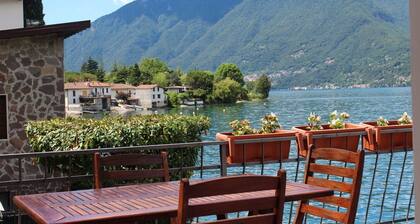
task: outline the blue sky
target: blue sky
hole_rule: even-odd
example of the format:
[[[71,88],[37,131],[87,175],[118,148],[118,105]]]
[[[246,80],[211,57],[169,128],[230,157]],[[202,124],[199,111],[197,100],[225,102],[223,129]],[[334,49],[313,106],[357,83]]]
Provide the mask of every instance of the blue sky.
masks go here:
[[[45,20],[47,24],[52,24],[70,22],[84,20],[89,20],[93,21],[102,16],[110,13],[116,10],[122,6],[132,1],[133,0],[43,0],[44,10],[45,16]]]

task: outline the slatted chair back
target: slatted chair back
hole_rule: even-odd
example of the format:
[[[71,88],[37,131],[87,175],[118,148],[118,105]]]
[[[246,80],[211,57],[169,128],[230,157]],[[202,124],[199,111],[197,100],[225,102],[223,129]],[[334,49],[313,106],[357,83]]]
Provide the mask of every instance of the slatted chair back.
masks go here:
[[[244,211],[268,211],[268,213],[233,219],[228,219],[209,222],[204,222],[208,224],[231,224],[235,223],[248,224],[254,223],[265,224],[277,224],[282,222],[283,210],[285,198],[286,178],[286,171],[280,170],[277,176],[267,176],[247,175],[241,176],[225,177],[198,183],[190,184],[189,179],[183,179],[180,184],[179,201],[177,224],[186,224],[188,220],[198,217]],[[200,198],[213,197],[235,197],[235,194],[240,194],[243,193],[249,194],[250,198],[239,200],[234,202],[200,203]],[[274,190],[275,192],[272,197],[262,198],[252,198],[252,195],[258,195],[258,191],[266,191],[268,190]]]
[[[131,153],[125,154],[119,154],[102,157],[99,153],[94,153],[94,185],[95,189],[101,188],[105,180],[122,181],[127,181],[142,180],[150,178],[160,178],[166,182],[170,180],[169,173],[169,169],[167,156],[167,152],[161,152],[161,155],[148,155]]]
[[[317,198],[310,201],[301,201],[298,207],[294,223],[298,224],[302,223],[306,214],[324,219],[331,220],[341,223],[354,223],[356,215],[361,185],[364,162],[364,151],[353,152],[342,149],[330,148],[315,148],[312,144],[307,157],[307,161],[304,178],[306,184],[329,188],[335,191],[335,195],[326,197]],[[321,160],[324,160],[324,165],[316,162]],[[328,208],[335,208],[334,210]]]

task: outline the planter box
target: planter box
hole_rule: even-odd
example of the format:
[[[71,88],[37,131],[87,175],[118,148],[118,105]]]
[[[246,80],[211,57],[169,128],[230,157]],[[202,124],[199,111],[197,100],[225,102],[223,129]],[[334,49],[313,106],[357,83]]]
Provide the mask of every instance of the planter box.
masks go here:
[[[239,140],[256,139],[272,138],[281,137],[294,137],[296,133],[295,131],[285,130],[279,130],[275,133],[267,134],[254,134],[250,135],[234,136],[231,132],[223,133],[218,133],[215,138],[219,141],[228,141],[227,160],[229,164],[237,163],[250,162],[260,162],[263,158],[263,150],[264,152],[264,161],[278,161],[288,159],[289,155],[291,142],[290,140],[270,142],[264,143],[250,143],[238,144],[235,142]]]
[[[376,122],[362,122],[368,129],[368,135],[363,137],[363,147],[368,150],[375,151],[390,151],[398,149],[413,149],[413,141],[412,124],[408,125],[398,125],[398,121],[389,121],[389,126],[378,126]],[[402,129],[410,129],[406,132]]]
[[[327,125],[322,125],[323,130],[308,130],[306,126],[301,126],[295,127],[292,129],[302,134],[298,137],[299,145],[299,156],[306,157],[309,146],[313,144],[318,148],[337,148],[344,149],[352,151],[357,151],[359,145],[360,135],[352,136],[328,137],[322,137],[322,135],[334,134],[338,134],[343,135],[350,134],[356,132],[362,132],[366,131],[366,127],[363,125],[358,125],[350,123],[345,123],[345,129],[332,129]],[[320,138],[315,138],[318,136]]]

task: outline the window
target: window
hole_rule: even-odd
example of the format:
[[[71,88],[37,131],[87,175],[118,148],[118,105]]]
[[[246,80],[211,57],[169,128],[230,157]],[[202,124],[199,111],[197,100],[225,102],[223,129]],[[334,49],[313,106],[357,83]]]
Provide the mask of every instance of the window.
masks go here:
[[[73,104],[76,104],[76,99],[73,99]]]
[[[155,95],[153,95],[153,99],[155,99]]]
[[[7,119],[7,96],[5,95],[0,95],[0,139],[8,139],[8,128]]]
[[[106,93],[108,93],[108,88],[106,88]]]
[[[158,93],[158,99],[162,98],[161,97],[160,93],[159,95]]]
[[[102,88],[102,94],[106,93],[105,92],[105,89]]]
[[[76,95],[76,91],[74,89],[73,91],[73,97],[77,96]]]

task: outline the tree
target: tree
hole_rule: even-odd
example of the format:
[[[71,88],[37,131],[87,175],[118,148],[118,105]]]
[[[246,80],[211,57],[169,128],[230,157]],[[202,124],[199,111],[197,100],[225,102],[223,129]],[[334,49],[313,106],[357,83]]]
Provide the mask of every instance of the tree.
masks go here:
[[[97,77],[93,74],[87,73],[69,72],[65,72],[64,76],[65,78],[65,82],[79,82],[92,81],[96,81],[97,79]]]
[[[128,74],[128,70],[126,66],[116,65],[116,63],[113,67],[113,68],[110,75],[112,78],[111,82],[112,81],[114,83],[127,83]]]
[[[33,24],[28,24],[28,22],[34,22],[34,21],[38,23],[42,26],[45,25],[44,17],[45,15],[43,12],[43,5],[42,0],[24,0],[24,4],[23,2],[24,8],[24,19],[25,25],[31,25]]]
[[[102,65],[100,65],[95,75],[96,75],[98,81],[103,82],[105,78],[105,75],[106,73]]]
[[[81,72],[94,74],[98,71],[99,67],[99,63],[96,61],[91,57],[90,56],[86,62],[82,64],[81,68]]]
[[[157,58],[144,58],[140,63],[140,70],[142,73],[146,73],[151,75],[152,76],[156,75],[157,73],[164,72],[169,72],[170,70],[166,63]]]
[[[264,74],[265,75],[261,75],[255,82],[255,92],[260,95],[263,99],[268,98],[271,87],[271,82],[268,76]]]
[[[215,80],[216,82],[229,78],[237,82],[242,86],[245,84],[243,75],[241,71],[237,65],[233,64],[225,63],[226,64],[221,64],[217,69],[215,75]]]
[[[134,65],[129,67],[128,70],[128,75],[127,82],[132,85],[139,85],[141,82],[142,75],[140,70],[138,64],[134,64]]]
[[[167,73],[165,72],[160,72],[155,75],[154,76],[152,82],[152,83],[156,84],[161,87],[164,88],[168,86],[169,84],[169,80],[167,78]]]
[[[242,87],[241,84],[234,80],[233,80],[229,77],[225,79],[216,83],[214,87],[213,95],[213,99],[217,102],[224,103],[235,103],[240,95],[242,91]]]
[[[183,76],[183,72],[179,69],[175,69],[177,70],[171,71],[169,72],[167,76],[169,82],[169,86],[177,86],[182,85],[181,78]]]
[[[208,71],[198,70],[193,70],[189,72],[188,73],[185,78],[185,84],[192,88],[193,89],[202,89],[206,91],[207,93],[211,93],[213,88],[213,83],[214,77],[212,73]]]

